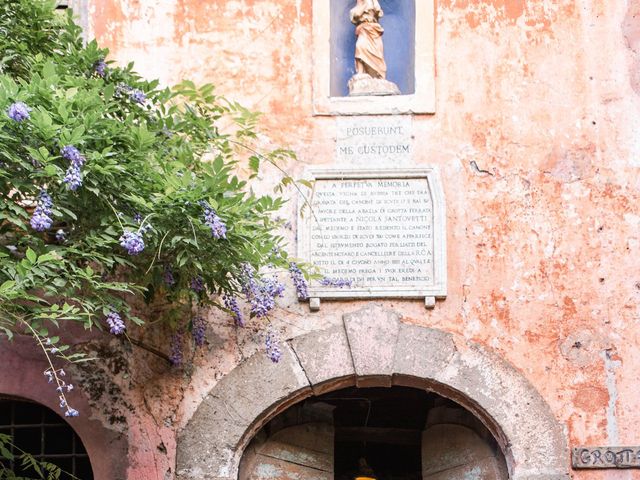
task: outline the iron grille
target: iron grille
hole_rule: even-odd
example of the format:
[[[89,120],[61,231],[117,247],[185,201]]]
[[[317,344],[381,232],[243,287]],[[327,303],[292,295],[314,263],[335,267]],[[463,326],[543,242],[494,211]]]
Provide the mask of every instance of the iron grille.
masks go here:
[[[93,475],[88,455],[79,437],[67,423],[53,411],[41,405],[26,401],[0,397],[0,433],[10,434],[16,447],[33,455],[36,459],[52,463],[81,480],[93,480]],[[21,470],[20,461],[16,459],[6,465],[18,475],[33,475],[33,470]],[[62,474],[61,480],[71,479],[70,475]],[[17,450],[11,453],[18,454]]]

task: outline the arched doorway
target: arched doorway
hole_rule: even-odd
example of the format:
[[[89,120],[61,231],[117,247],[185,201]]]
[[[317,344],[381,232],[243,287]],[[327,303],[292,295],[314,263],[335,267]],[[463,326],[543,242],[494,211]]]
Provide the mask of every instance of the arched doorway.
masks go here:
[[[308,398],[277,415],[258,432],[245,451],[240,464],[239,480],[263,480],[277,478],[281,480],[352,480],[358,477],[400,480],[448,480],[457,478],[504,480],[508,478],[506,462],[497,442],[483,424],[462,406],[435,393],[407,387],[375,388],[362,388],[352,387]]]
[[[560,480],[569,478],[568,449],[562,428],[544,400],[526,378],[504,360],[483,347],[446,332],[402,322],[399,315],[376,304],[371,304],[361,310],[343,315],[341,324],[292,339],[283,345],[281,363],[273,364],[263,355],[256,353],[220,380],[203,400],[187,425],[179,434],[177,446],[177,474],[179,479],[198,479],[237,480],[240,463],[246,448],[258,432],[277,415],[306,398],[349,387],[357,388],[404,386],[433,392],[462,406],[483,424],[495,439],[504,455],[510,480]]]

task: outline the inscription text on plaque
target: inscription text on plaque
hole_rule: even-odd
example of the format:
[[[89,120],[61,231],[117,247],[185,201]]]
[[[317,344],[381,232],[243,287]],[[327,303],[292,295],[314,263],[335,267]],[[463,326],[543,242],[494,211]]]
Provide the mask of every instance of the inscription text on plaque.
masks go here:
[[[416,170],[344,171],[312,171],[315,182],[310,211],[301,219],[302,223],[300,256],[317,265],[325,276],[352,281],[352,287],[342,289],[311,284],[309,296],[323,298],[382,297],[418,298],[432,296],[441,297],[446,296],[444,236],[444,209],[442,193],[437,174],[433,169]]]

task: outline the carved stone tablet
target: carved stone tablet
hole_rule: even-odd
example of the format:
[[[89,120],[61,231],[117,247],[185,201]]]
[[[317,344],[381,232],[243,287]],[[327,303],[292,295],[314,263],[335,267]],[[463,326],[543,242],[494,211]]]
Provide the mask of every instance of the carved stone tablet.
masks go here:
[[[432,168],[406,170],[315,170],[310,173],[316,184],[311,198],[311,208],[301,208],[299,250],[300,257],[318,266],[327,278],[352,281],[351,288],[339,288],[312,282],[309,291],[310,297],[323,298],[393,297],[404,298],[445,297],[446,293],[445,209],[442,189],[437,171]]]
[[[382,167],[397,166],[411,161],[412,155],[412,144],[411,137],[412,133],[411,116],[398,116],[386,117],[339,117],[336,121],[336,158],[339,165],[378,165]]]
[[[630,469],[628,468],[640,469],[640,446],[630,446],[626,447],[579,447],[573,448],[572,455],[572,465],[574,469]]]

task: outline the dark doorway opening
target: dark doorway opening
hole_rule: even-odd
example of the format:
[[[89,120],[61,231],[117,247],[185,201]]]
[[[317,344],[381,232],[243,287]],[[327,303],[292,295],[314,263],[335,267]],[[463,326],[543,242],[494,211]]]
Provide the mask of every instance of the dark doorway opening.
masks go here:
[[[334,406],[334,426],[335,430],[334,453],[335,480],[352,480],[358,476],[371,476],[376,479],[411,480],[421,480],[421,433],[424,428],[428,411],[434,401],[434,395],[422,390],[398,387],[391,389],[387,388],[347,389],[321,396],[316,399]]]
[[[456,402],[426,390],[406,387],[395,386],[390,388],[362,388],[352,387],[308,398],[286,409],[274,417],[258,432],[245,450],[240,466],[239,480],[262,480],[267,477],[285,480],[313,479],[318,480],[454,480],[462,478],[476,478],[506,480],[508,475],[505,459],[495,439],[482,422],[471,412]]]
[[[15,475],[35,478],[35,473],[32,469],[23,467],[19,459],[20,450],[31,454],[35,459],[57,465],[66,472],[81,480],[93,480],[93,473],[88,455],[80,439],[69,424],[64,421],[58,414],[46,407],[36,403],[14,398],[0,398],[0,434],[6,434],[12,436],[14,447],[11,452],[16,458],[12,461],[6,461],[0,458],[0,468],[4,466],[14,471]],[[59,480],[65,480],[74,478],[63,473]]]

